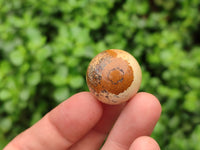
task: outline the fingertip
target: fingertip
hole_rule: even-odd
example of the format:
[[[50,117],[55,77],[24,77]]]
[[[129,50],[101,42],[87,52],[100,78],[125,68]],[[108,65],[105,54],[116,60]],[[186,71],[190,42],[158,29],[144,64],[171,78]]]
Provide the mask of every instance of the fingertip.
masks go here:
[[[156,114],[158,117],[159,118],[161,114],[162,110],[162,106],[161,106],[160,102],[155,95],[145,92],[140,92],[136,94],[132,99],[136,99],[140,100],[141,103],[145,106],[148,111],[148,109],[155,110],[156,110]]]
[[[88,92],[87,92],[83,91],[85,92],[80,92],[72,96],[74,99],[83,99],[83,96],[85,101],[86,99],[88,103],[91,103],[91,105],[95,105],[97,107],[99,107],[97,108],[101,110],[99,111],[103,111],[103,108],[102,103],[95,98],[92,93]]]
[[[160,150],[160,148],[158,144],[153,138],[146,136],[140,136],[142,137],[138,137],[132,144],[130,148],[130,150],[137,150],[135,149],[142,150]]]
[[[101,116],[103,112],[103,108],[102,103],[97,100],[90,92],[80,92],[74,95],[64,102],[65,103],[74,103],[76,106],[76,108],[78,104],[78,108],[82,107],[86,107],[86,106],[90,108],[92,109],[90,110],[95,110],[95,114],[96,113],[99,115],[97,116]],[[71,101],[73,102],[70,102]]]

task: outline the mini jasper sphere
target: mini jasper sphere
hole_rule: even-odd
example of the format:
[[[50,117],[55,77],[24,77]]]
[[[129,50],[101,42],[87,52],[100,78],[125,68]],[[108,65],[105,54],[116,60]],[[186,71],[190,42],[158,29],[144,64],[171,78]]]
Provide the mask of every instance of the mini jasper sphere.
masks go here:
[[[116,49],[111,49],[109,50],[103,51],[93,58],[88,67],[86,76],[87,84],[91,93],[99,100],[104,103],[113,105],[115,104],[119,104],[128,100],[134,95],[136,94],[139,89],[141,83],[142,77],[141,69],[137,61],[132,55],[125,51]]]

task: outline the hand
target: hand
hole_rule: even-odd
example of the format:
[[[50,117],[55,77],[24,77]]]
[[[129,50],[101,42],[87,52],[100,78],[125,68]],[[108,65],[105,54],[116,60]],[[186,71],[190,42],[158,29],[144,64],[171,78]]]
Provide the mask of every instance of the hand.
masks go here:
[[[136,94],[128,103],[114,106],[102,104],[98,101],[88,92],[83,92],[75,95],[62,103],[48,113],[39,121],[34,125],[20,134],[9,143],[3,150],[77,150],[99,150],[106,137],[107,138],[101,150],[158,150],[160,149],[156,141],[149,137],[153,129],[161,114],[161,107],[159,101],[152,95],[144,92]]]

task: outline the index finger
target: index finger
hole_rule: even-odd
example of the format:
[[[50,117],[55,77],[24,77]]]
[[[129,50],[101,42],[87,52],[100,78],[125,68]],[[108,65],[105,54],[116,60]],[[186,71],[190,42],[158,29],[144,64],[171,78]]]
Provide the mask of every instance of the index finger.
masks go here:
[[[97,123],[100,118],[102,114],[102,106],[90,93],[86,92],[82,92],[73,96],[59,105],[54,109],[46,115],[38,122],[36,124],[19,135],[4,148],[4,150],[16,150],[35,149],[39,150],[46,149],[50,150],[56,149],[60,150],[69,148],[71,145],[77,141],[83,136]]]

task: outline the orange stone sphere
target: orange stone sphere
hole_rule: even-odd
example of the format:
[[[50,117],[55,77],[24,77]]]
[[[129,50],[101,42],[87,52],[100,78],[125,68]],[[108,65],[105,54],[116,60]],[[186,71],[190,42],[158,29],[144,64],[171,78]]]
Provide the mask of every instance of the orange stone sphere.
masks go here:
[[[142,77],[141,69],[137,61],[132,55],[125,51],[116,49],[111,49],[109,50],[103,51],[93,58],[88,67],[86,76],[87,84],[91,93],[99,100],[104,103],[113,105],[115,104],[119,104],[128,100],[134,95],[136,94],[139,89],[141,83]]]

